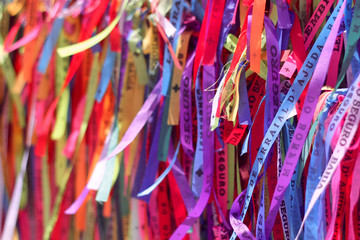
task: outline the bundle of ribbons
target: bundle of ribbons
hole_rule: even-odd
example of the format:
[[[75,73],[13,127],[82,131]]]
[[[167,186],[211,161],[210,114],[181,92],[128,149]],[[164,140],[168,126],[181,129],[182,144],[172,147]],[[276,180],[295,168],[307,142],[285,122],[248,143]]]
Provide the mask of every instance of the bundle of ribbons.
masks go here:
[[[360,239],[360,128],[360,42],[360,0],[145,0],[3,0],[0,5],[0,233],[1,240],[20,239],[141,239],[151,240],[248,239]]]

